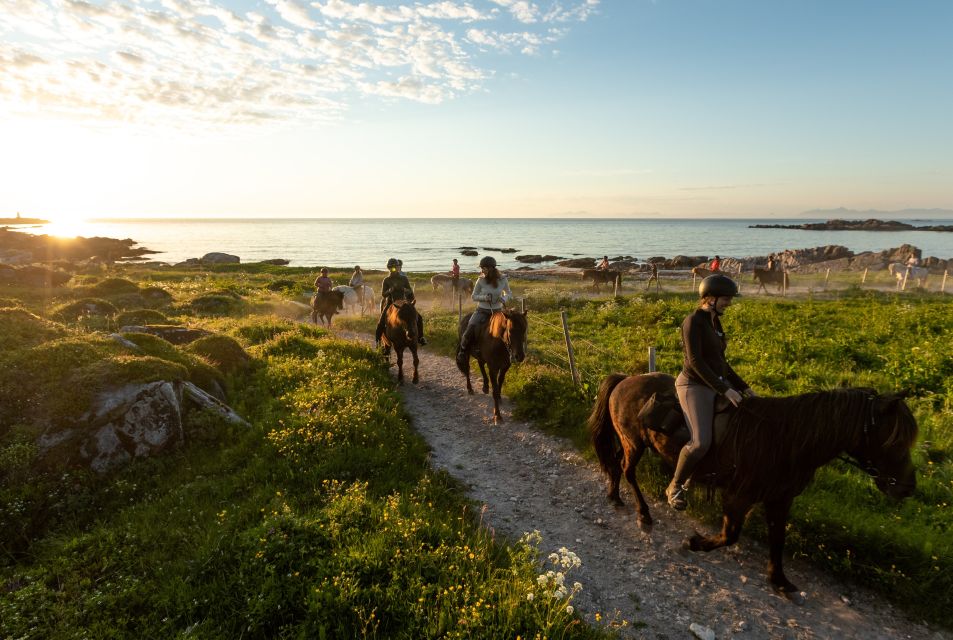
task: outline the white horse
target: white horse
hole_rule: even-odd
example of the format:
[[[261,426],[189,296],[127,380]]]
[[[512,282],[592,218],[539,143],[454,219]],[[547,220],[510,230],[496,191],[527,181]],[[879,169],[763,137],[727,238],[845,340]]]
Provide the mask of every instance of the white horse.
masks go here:
[[[929,272],[927,268],[908,265],[903,263],[892,263],[888,265],[888,271],[894,276],[897,281],[897,288],[900,289],[906,280],[915,279],[918,287],[924,287]]]
[[[360,285],[363,292],[363,300],[356,289],[346,285],[340,285],[333,288],[333,291],[340,291],[344,296],[343,301],[345,308],[348,313],[354,313],[359,309],[361,316],[374,305],[374,293],[372,288],[367,285]]]

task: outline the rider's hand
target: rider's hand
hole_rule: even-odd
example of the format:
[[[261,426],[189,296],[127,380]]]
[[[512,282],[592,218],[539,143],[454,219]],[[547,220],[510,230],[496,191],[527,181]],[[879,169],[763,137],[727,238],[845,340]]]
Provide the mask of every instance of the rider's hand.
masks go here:
[[[742,400],[741,394],[737,391],[733,389],[729,389],[724,394],[727,399],[732,402],[735,406],[739,406]]]

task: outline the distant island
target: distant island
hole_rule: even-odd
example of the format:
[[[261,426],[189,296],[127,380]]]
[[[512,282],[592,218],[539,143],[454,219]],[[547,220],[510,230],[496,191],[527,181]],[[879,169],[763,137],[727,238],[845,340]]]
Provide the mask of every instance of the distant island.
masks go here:
[[[857,210],[840,207],[832,209],[815,209],[802,212],[798,217],[821,219],[855,219],[859,220],[874,219],[917,219],[926,220],[953,219],[953,210],[940,208],[923,209],[917,208],[910,208],[892,211],[887,211],[871,209],[867,210]]]
[[[0,225],[24,225],[47,224],[51,221],[48,220],[37,218],[22,217],[19,212],[18,212],[15,218],[0,218]]]
[[[911,224],[890,220],[885,221],[873,218],[861,220],[832,219],[822,223],[807,223],[790,225],[768,224],[759,224],[749,225],[749,228],[766,228],[835,231],[847,230],[858,231],[928,231],[953,232],[953,225],[932,225],[916,226]]]

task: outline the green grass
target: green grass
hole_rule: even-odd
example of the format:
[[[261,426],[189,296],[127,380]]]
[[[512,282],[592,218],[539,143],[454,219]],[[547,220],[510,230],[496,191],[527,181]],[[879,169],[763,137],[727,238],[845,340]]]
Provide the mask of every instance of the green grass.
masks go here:
[[[552,579],[540,586],[540,561],[550,549],[533,534],[519,541],[501,541],[479,526],[479,516],[452,478],[427,466],[427,444],[412,430],[383,359],[364,346],[332,338],[320,329],[272,316],[245,316],[239,308],[218,317],[194,315],[182,304],[182,319],[235,340],[253,360],[251,366],[225,376],[233,407],[253,424],[250,429],[226,423],[208,413],[190,413],[186,446],[166,456],[139,461],[104,477],[79,469],[49,469],[36,465],[35,426],[20,413],[4,412],[0,425],[0,528],[5,532],[0,560],[0,636],[23,638],[203,637],[456,638],[540,637],[597,638],[605,634],[585,625],[567,607],[574,593],[560,591]],[[120,345],[78,320],[51,334],[48,343],[22,345],[3,355],[1,365],[15,363],[43,384],[54,385],[74,371],[98,382],[107,373],[117,379],[137,379],[158,373],[184,378],[198,362],[188,351],[142,334],[129,335],[145,353],[129,356]],[[220,277],[161,281],[179,304],[207,293],[241,289],[245,306],[268,308],[275,295],[261,284],[287,273],[263,268],[253,276],[227,271]],[[41,419],[47,407],[66,412],[86,395],[57,400],[36,394],[29,396],[31,410]],[[29,308],[46,312],[85,294],[63,290],[41,300],[28,300]],[[0,390],[4,403],[18,393],[12,378]]]

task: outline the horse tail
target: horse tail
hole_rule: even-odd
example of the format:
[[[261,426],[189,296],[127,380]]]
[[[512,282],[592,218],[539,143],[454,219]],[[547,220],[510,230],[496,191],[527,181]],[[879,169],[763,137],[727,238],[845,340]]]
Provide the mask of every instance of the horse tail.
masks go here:
[[[617,385],[628,376],[614,372],[605,378],[600,387],[595,404],[587,422],[590,433],[592,443],[603,471],[611,477],[617,476],[620,472],[621,466],[618,454],[618,441],[609,410],[609,399],[612,392]]]

